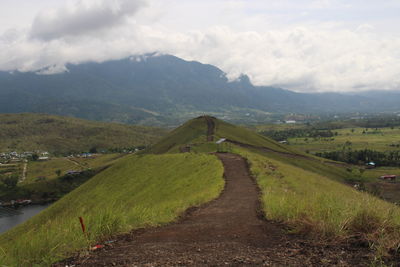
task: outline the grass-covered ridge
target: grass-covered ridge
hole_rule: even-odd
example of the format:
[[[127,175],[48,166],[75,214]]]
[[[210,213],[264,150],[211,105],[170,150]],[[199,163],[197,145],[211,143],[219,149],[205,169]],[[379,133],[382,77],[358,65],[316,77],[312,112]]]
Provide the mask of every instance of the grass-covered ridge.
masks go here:
[[[99,150],[103,149],[118,148],[152,144],[159,140],[166,132],[166,130],[150,127],[126,125],[114,123],[108,123],[91,121],[73,118],[42,114],[25,113],[23,114],[0,114],[0,152],[5,151],[32,151],[37,150],[61,153],[87,151],[95,146]]]
[[[133,156],[125,157],[78,188],[29,221],[0,236],[0,263],[12,266],[30,266],[36,264],[46,266],[77,250],[87,248],[89,244],[116,233],[128,231],[135,228],[158,225],[172,221],[180,214],[189,207],[199,205],[217,197],[224,186],[223,176],[223,167],[220,161],[213,155],[186,154],[180,154]],[[82,234],[78,220],[79,215],[83,217],[87,225],[88,233],[87,239]]]
[[[153,145],[148,151],[150,153],[160,154],[169,152],[170,153],[179,152],[179,148],[186,145],[197,143],[204,143],[206,139],[207,126],[206,121],[203,117],[200,117],[190,120],[179,127],[175,129],[166,136],[160,140],[157,144]]]
[[[300,152],[294,152],[284,145],[282,145],[275,141],[243,127],[234,125],[209,116],[202,116],[189,121],[175,129],[148,150],[148,152],[157,154],[164,153],[178,153],[182,147],[190,146],[194,152],[216,151],[217,149],[215,142],[220,138],[224,138],[233,141],[253,146],[268,148],[277,151],[287,153],[302,153]],[[214,125],[214,140],[207,143],[207,131],[208,127],[207,123],[207,119],[213,121]]]
[[[269,138],[259,134],[244,127],[237,126],[223,121],[215,119],[216,129],[216,136],[220,138],[225,138],[237,142],[257,147],[264,147],[273,150],[286,153],[301,153],[299,152],[293,151],[287,146],[281,144]]]
[[[378,257],[385,256],[388,251],[397,249],[400,239],[400,208],[393,204],[384,201],[364,192],[360,192],[339,182],[332,180],[332,173],[323,174],[323,169],[316,173],[294,165],[282,159],[278,160],[271,157],[240,148],[235,148],[235,152],[247,158],[251,167],[251,171],[262,191],[261,201],[267,218],[271,220],[283,221],[295,231],[310,234],[314,236],[332,239],[344,239],[355,236],[370,242],[371,248],[376,249]]]

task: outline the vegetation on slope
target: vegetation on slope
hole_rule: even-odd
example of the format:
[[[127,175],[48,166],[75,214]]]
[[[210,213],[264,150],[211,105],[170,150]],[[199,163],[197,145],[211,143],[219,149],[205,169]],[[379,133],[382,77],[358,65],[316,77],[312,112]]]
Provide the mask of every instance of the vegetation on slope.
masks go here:
[[[214,141],[216,141],[220,138],[224,138],[232,141],[259,147],[265,147],[277,151],[294,153],[289,148],[274,141],[269,138],[256,133],[243,127],[233,125],[209,116],[202,116],[191,120],[182,125],[171,132],[159,142],[150,148],[147,152],[156,154],[165,153],[175,153],[180,151],[180,148],[187,146],[191,146],[195,152],[207,152],[216,151],[218,147],[216,146]],[[209,142],[206,141],[207,137],[207,119],[213,120],[214,126],[214,134],[216,140]]]
[[[279,144],[279,143],[269,138],[256,133],[243,127],[242,127],[227,123],[221,120],[214,119],[216,126],[216,134],[218,137],[225,138],[232,141],[239,142],[243,144],[246,144],[259,147],[263,147],[271,149],[277,151],[282,152],[286,152],[297,153],[290,150],[287,146]]]
[[[354,150],[369,149],[379,151],[381,152],[391,150],[400,150],[400,144],[399,140],[400,134],[400,130],[398,127],[394,128],[348,128],[331,130],[334,135],[330,137],[305,137],[307,136],[290,138],[288,140],[290,144],[299,149],[304,150],[308,149],[311,152],[333,151],[343,147],[347,148],[349,147]]]
[[[125,155],[123,154],[100,154],[94,156],[90,158],[54,158],[47,161],[29,161],[27,168],[27,175],[26,179],[23,184],[33,183],[39,180],[52,180],[64,175],[67,171],[72,170],[79,171],[83,171],[87,169],[96,169],[103,168],[110,165],[117,159]],[[58,174],[57,172],[61,172]]]
[[[400,241],[400,208],[364,192],[357,191],[350,187],[328,178],[332,173],[325,175],[294,166],[283,159],[277,160],[272,157],[251,152],[241,148],[234,148],[236,152],[247,158],[250,164],[252,173],[257,180],[262,192],[262,202],[264,211],[268,219],[285,222],[294,231],[309,234],[314,236],[332,239],[358,238],[370,243],[371,248],[376,249],[378,258],[387,255],[388,251],[396,249]]]
[[[170,152],[179,152],[179,148],[182,146],[197,143],[204,143],[206,139],[207,126],[206,121],[203,117],[199,117],[189,121],[177,128],[171,132],[156,144],[151,147],[148,151],[149,153],[160,154]]]
[[[99,240],[118,233],[141,227],[158,225],[172,221],[189,207],[202,204],[218,196],[224,186],[222,165],[215,156],[209,155],[175,154],[167,155],[128,156],[122,159],[75,190],[29,221],[0,236],[0,262],[12,266],[30,266],[36,264],[45,266],[68,255],[68,253],[85,248]],[[88,236],[82,234],[78,219],[79,215],[84,218],[88,231]]]
[[[190,121],[173,131],[147,151],[156,155],[129,156],[122,159],[75,190],[38,216],[0,237],[0,249],[4,254],[0,259],[10,264],[25,264],[42,263],[47,264],[63,257],[74,250],[81,249],[98,240],[114,234],[136,228],[169,222],[190,206],[201,204],[214,198],[219,194],[223,186],[223,166],[214,156],[201,153],[178,153],[183,146],[191,146],[195,152],[209,152],[219,150],[214,141],[207,142],[207,120],[203,116]],[[232,152],[237,153],[248,159],[253,173],[262,191],[261,201],[267,218],[284,222],[294,231],[328,239],[344,239],[353,238],[370,243],[371,248],[376,249],[378,257],[385,256],[389,251],[396,252],[400,241],[400,209],[394,205],[379,199],[367,193],[358,191],[344,184],[348,181],[362,178],[350,170],[349,166],[327,164],[321,159],[303,154],[243,128],[214,119],[214,134],[215,138],[226,138],[234,142],[250,145],[240,147],[231,144]],[[78,216],[83,216],[88,225],[89,233],[86,239],[79,230]],[[15,236],[20,237],[13,241]]]
[[[0,201],[7,201],[19,199],[31,199],[33,202],[38,203],[53,201],[68,193],[82,184],[95,175],[111,165],[127,154],[96,154],[89,158],[53,158],[46,161],[35,161],[21,162],[13,164],[4,164],[0,165]],[[25,175],[25,179],[23,179],[23,167],[27,165]],[[75,171],[75,174],[67,174],[68,171]],[[9,172],[5,175],[2,175],[1,172]]]
[[[99,150],[132,147],[152,144],[159,140],[161,136],[167,132],[163,129],[140,126],[136,126],[111,123],[104,123],[72,118],[41,114],[0,114],[0,151],[32,151],[36,150],[47,151],[55,153],[66,153],[88,151],[93,148]]]

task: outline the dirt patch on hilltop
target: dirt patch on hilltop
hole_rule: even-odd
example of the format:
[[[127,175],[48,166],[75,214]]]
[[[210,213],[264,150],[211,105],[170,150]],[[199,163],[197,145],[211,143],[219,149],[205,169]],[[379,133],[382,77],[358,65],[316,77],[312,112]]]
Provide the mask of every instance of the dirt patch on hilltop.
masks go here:
[[[214,120],[210,117],[206,116],[203,118],[205,118],[207,125],[207,142],[211,142],[214,141],[215,124]]]

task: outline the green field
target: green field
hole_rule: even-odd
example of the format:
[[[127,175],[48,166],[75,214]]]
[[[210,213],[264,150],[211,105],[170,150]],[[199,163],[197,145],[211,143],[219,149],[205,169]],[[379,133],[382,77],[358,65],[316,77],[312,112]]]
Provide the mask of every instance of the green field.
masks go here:
[[[72,170],[81,171],[89,168],[94,169],[106,166],[112,163],[116,159],[124,155],[122,154],[98,154],[90,158],[68,158],[64,157],[60,158],[54,158],[47,161],[29,161],[27,168],[27,176],[24,184],[32,183],[38,180],[50,180],[58,178],[56,171],[59,170],[61,171],[61,175],[64,175],[67,171]]]
[[[331,131],[337,132],[337,136],[325,138],[322,137],[318,138],[309,138],[305,137],[299,138],[292,138],[288,139],[290,145],[295,148],[304,151],[315,152],[332,151],[340,149],[344,146],[350,147],[354,150],[370,149],[378,151],[400,150],[400,128],[378,128],[377,130],[369,128],[367,131],[365,128],[346,128],[344,129],[336,129]]]
[[[115,123],[107,123],[90,121],[73,118],[42,114],[25,113],[23,114],[0,114],[0,152],[22,151],[34,151],[39,150],[59,154],[88,151],[92,148],[96,148],[99,150],[118,148],[123,148],[153,144],[168,132],[164,129],[141,126],[126,125]]]

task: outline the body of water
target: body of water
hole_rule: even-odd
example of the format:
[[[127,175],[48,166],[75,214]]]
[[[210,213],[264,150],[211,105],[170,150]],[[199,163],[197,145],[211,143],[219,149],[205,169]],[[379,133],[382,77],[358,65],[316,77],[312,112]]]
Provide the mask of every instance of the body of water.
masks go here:
[[[43,210],[49,206],[49,204],[45,205],[32,205],[20,207],[18,209],[4,208],[0,207],[0,234],[12,228],[17,225],[22,223],[38,213]]]

